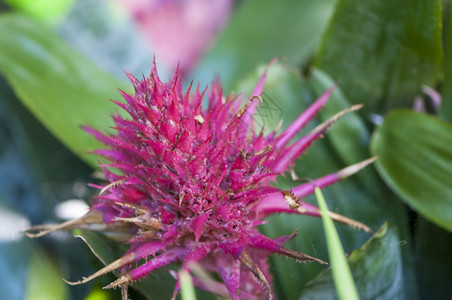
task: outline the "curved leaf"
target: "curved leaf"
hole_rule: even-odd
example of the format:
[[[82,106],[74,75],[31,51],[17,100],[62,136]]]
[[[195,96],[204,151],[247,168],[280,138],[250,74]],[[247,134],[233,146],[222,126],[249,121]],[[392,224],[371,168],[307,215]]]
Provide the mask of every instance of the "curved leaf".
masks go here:
[[[86,124],[103,130],[113,124],[109,114],[116,110],[115,105],[106,99],[119,98],[116,88],[124,88],[124,84],[99,69],[56,36],[53,32],[41,24],[17,14],[1,14],[0,19],[0,71],[6,78],[20,99],[48,129],[76,154],[92,165],[97,162],[97,158],[86,153],[98,147],[98,143],[79,127]]]
[[[325,32],[316,60],[316,65],[332,76],[341,86],[346,95],[353,104],[365,102],[366,106],[363,112],[380,112],[392,107],[397,107],[410,105],[416,93],[420,92],[422,85],[434,85],[439,77],[442,64],[442,50],[441,29],[442,25],[441,0],[421,0],[417,1],[405,0],[340,0],[337,5],[329,26]]]
[[[405,241],[400,241],[395,227],[386,223],[374,235],[374,236],[359,249],[352,252],[349,257],[348,260],[361,299],[371,300],[372,299],[406,299],[403,290],[403,281],[401,251],[401,247]],[[301,300],[316,299],[336,299],[336,294],[333,282],[331,269],[327,269],[317,278],[308,284],[300,297]]]
[[[386,117],[382,125],[377,129],[372,138],[371,147],[373,154],[380,157],[376,164],[379,172],[388,185],[409,205],[419,213],[440,226],[452,231],[452,186],[451,182],[452,174],[452,125],[431,116],[410,111],[400,110],[391,113]]]

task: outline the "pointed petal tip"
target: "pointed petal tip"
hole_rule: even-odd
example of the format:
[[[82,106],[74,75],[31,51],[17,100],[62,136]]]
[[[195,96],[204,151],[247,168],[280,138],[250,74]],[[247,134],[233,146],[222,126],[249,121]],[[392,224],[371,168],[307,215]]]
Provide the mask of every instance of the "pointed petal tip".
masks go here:
[[[298,262],[316,262],[322,264],[328,265],[328,263],[322,260],[303,253],[280,246],[281,254],[293,258]]]
[[[133,280],[132,279],[130,275],[127,274],[119,278],[113,282],[102,288],[105,289],[113,289],[124,284],[126,284]]]
[[[54,228],[59,225],[52,226],[52,225],[47,226],[41,225],[36,225],[38,226],[33,226],[22,231],[21,233],[22,233],[29,238],[38,238],[46,235],[51,233],[55,231],[57,229],[54,229]],[[32,233],[29,231],[34,231],[37,230],[39,231],[36,233]]]
[[[247,249],[243,249],[240,254],[239,259],[240,262],[244,265],[249,268],[252,273],[255,277],[262,285],[265,289],[267,296],[269,300],[273,299],[271,287],[267,279],[260,269],[256,264],[251,257],[251,256]]]
[[[365,231],[367,233],[373,233],[372,229],[366,225],[358,221],[351,219],[339,214],[329,211],[328,214],[333,221],[342,223],[356,229]]]
[[[362,104],[357,104],[352,106],[337,113],[331,117],[314,128],[310,133],[311,134],[317,134],[326,132],[330,126],[331,126],[342,117],[348,113],[361,109],[364,105]]]
[[[74,285],[78,285],[86,283],[102,275],[106,274],[127,264],[132,263],[135,257],[133,253],[130,253],[130,254],[119,259],[113,262],[89,276],[87,277],[83,277],[83,279],[78,281],[73,282],[62,279],[68,284],[74,286]],[[109,285],[109,286],[115,283],[116,281]]]
[[[364,107],[365,105],[364,103],[360,103],[352,106],[353,110],[358,110]]]
[[[378,156],[375,156],[368,159],[355,164],[347,167],[341,170],[336,173],[339,178],[342,179],[346,178],[356,173],[367,166],[368,165],[372,163],[378,159]]]
[[[73,282],[65,279],[63,278],[62,278],[65,283],[72,286],[79,285],[84,283],[86,282],[82,282],[86,279],[84,278],[81,280]]]
[[[125,182],[125,180],[117,180],[119,181],[112,182],[104,187],[103,187],[99,193],[99,196],[103,194],[104,192],[113,187],[115,187]]]
[[[101,223],[103,218],[103,214],[95,210],[91,210],[83,216],[79,218],[67,221],[60,224],[52,225],[41,225],[33,226],[24,230],[23,232],[27,237],[32,238],[38,238],[47,235],[56,231],[67,230],[72,229],[79,225],[91,224],[96,223]],[[34,231],[39,231],[36,233],[31,233]]]

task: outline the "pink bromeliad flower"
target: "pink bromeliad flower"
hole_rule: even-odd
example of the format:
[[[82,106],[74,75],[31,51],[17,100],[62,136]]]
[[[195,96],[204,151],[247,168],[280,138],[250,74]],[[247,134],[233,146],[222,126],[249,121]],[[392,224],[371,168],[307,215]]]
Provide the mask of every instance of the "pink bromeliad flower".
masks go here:
[[[112,228],[128,228],[131,237],[125,242],[131,247],[122,257],[90,276],[72,284],[84,283],[119,268],[121,276],[106,288],[122,287],[125,291],[128,285],[158,269],[177,263],[189,273],[195,266],[212,275],[216,273],[221,281],[194,276],[193,280],[196,287],[233,299],[253,299],[272,298],[273,292],[267,262],[268,256],[275,253],[303,261],[326,263],[318,259],[283,247],[284,243],[294,237],[296,233],[271,239],[260,233],[258,228],[270,214],[283,213],[320,216],[319,208],[299,200],[315,191],[315,186],[324,187],[351,175],[374,160],[370,159],[289,190],[281,190],[271,184],[277,176],[285,172],[313,141],[322,136],[330,125],[346,112],[358,108],[353,107],[334,116],[297,141],[288,144],[300,130],[325,104],[332,90],[327,91],[304,112],[281,134],[274,132],[268,135],[256,131],[253,122],[253,115],[259,102],[265,79],[265,73],[260,79],[250,99],[242,104],[239,97],[224,96],[218,82],[213,83],[209,93],[189,89],[183,93],[178,72],[167,84],[160,80],[154,65],[150,76],[140,81],[129,75],[135,90],[134,96],[121,91],[126,102],[116,102],[129,116],[114,115],[116,134],[105,134],[90,128],[86,129],[107,147],[94,152],[110,161],[102,166],[106,184],[98,187],[100,192],[88,214],[79,219],[29,235],[34,237],[46,234],[58,229],[68,229],[84,224],[106,224]],[[332,219],[369,231],[365,225],[331,212]],[[207,95],[208,100],[206,110],[200,104]],[[175,285],[174,298],[179,289],[179,280]]]

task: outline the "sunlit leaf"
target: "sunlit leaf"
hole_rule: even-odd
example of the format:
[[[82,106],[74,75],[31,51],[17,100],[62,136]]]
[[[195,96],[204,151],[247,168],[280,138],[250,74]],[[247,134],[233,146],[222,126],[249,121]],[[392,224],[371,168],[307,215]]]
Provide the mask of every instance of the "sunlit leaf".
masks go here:
[[[400,110],[391,112],[386,118],[383,123],[376,131],[372,139],[371,149],[374,154],[380,157],[376,164],[379,172],[388,185],[409,205],[420,214],[440,226],[452,231],[452,187],[451,183],[452,173],[452,125],[428,115],[406,110]]]
[[[109,291],[99,289],[95,289],[84,299],[87,300],[110,300],[110,298],[108,292]]]
[[[53,21],[61,17],[67,10],[74,1],[75,0],[11,0],[6,0],[11,6],[18,10],[26,13],[33,17],[49,21]]]

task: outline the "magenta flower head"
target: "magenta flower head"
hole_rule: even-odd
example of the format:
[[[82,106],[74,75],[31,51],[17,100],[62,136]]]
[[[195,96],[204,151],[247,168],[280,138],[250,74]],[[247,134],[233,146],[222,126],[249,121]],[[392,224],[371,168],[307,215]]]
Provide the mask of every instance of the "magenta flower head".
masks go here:
[[[106,224],[112,228],[128,228],[129,238],[126,242],[130,248],[122,257],[90,276],[72,284],[80,284],[117,269],[122,275],[106,288],[120,287],[124,288],[156,270],[179,262],[180,268],[190,272],[196,267],[204,270],[211,278],[193,276],[194,286],[222,296],[237,299],[253,299],[272,298],[273,292],[267,262],[269,255],[276,253],[302,261],[325,263],[319,259],[285,248],[284,243],[294,237],[296,233],[271,239],[260,233],[258,228],[270,214],[284,213],[320,216],[319,208],[299,200],[314,191],[315,186],[325,187],[354,173],[373,161],[373,158],[289,190],[280,190],[271,184],[277,176],[285,172],[313,141],[319,138],[333,122],[346,112],[358,108],[353,107],[334,116],[302,138],[290,144],[291,140],[326,102],[332,90],[328,91],[315,102],[281,134],[274,132],[267,135],[256,131],[253,122],[253,115],[259,102],[265,79],[265,73],[260,79],[250,99],[242,103],[240,97],[224,96],[218,82],[214,82],[208,93],[199,89],[182,91],[180,78],[178,72],[167,84],[159,80],[155,65],[150,76],[140,81],[129,75],[135,90],[134,95],[121,92],[126,102],[116,102],[129,116],[114,115],[116,134],[106,134],[87,127],[87,130],[107,147],[94,152],[109,161],[101,166],[107,183],[97,187],[100,191],[87,215],[79,219],[29,236],[40,236],[55,230],[97,223]],[[369,231],[365,225],[331,212],[332,219]],[[207,97],[207,106],[203,108],[200,102]],[[179,280],[175,285],[174,297],[179,289]],[[177,280],[177,272],[171,272]]]

